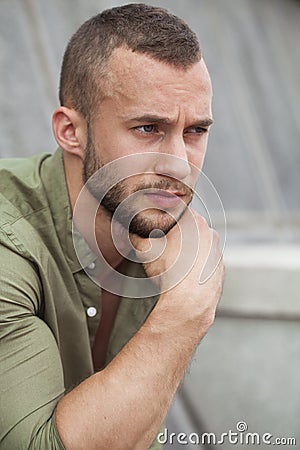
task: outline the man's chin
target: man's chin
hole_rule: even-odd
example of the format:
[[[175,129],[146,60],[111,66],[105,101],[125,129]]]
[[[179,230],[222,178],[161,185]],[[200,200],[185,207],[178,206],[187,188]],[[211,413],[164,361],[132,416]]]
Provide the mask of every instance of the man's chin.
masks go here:
[[[151,223],[148,219],[139,220],[135,220],[135,217],[131,222],[129,226],[129,232],[137,235],[142,238],[160,238],[167,234],[172,228],[176,225],[177,221],[173,220],[167,223],[164,220],[164,223]]]
[[[114,207],[106,202],[104,200],[101,205],[112,218],[131,234],[135,234],[142,238],[160,238],[167,234],[178,222],[186,210],[187,207],[180,211],[177,211],[173,214],[169,214],[168,212],[155,209],[144,210],[143,212],[134,213],[129,211],[122,207]]]

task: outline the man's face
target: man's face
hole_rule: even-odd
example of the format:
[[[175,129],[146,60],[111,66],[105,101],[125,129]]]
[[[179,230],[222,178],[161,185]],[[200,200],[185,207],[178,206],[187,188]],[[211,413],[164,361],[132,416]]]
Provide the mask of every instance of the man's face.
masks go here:
[[[125,49],[116,49],[111,57],[109,66],[110,78],[110,86],[109,93],[99,106],[99,112],[91,121],[88,128],[88,140],[85,154],[83,176],[89,190],[98,199],[103,197],[103,190],[116,175],[107,170],[101,170],[99,177],[97,171],[105,165],[122,157],[132,155],[129,163],[134,165],[133,176],[126,177],[111,188],[103,198],[102,205],[112,215],[120,204],[118,219],[125,227],[130,222],[129,231],[146,238],[156,228],[166,233],[173,227],[192,199],[193,192],[191,187],[196,184],[194,165],[200,170],[202,166],[207,144],[209,126],[212,122],[211,105],[212,92],[210,79],[203,60],[186,70],[176,68],[165,63],[159,62],[148,56]],[[117,167],[122,173],[122,162]]]

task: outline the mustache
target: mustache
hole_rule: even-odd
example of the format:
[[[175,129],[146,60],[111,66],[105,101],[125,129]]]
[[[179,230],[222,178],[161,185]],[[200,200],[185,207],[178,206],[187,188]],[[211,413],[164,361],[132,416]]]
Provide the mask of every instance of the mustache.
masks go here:
[[[183,183],[179,181],[174,181],[163,178],[152,183],[148,182],[150,183],[143,182],[145,183],[140,183],[134,187],[134,191],[144,190],[149,189],[153,189],[164,190],[174,192],[178,192],[182,194],[183,195],[187,195],[187,194],[191,195],[192,191],[192,189]]]

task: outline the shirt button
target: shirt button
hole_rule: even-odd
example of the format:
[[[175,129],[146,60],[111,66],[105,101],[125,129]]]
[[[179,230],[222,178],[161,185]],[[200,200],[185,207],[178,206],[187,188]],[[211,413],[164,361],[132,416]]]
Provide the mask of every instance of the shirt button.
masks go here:
[[[87,267],[88,269],[93,270],[95,269],[96,265],[93,261],[92,263],[90,263]]]
[[[89,307],[87,310],[87,315],[90,317],[92,317],[96,316],[97,312],[97,309],[94,307]]]

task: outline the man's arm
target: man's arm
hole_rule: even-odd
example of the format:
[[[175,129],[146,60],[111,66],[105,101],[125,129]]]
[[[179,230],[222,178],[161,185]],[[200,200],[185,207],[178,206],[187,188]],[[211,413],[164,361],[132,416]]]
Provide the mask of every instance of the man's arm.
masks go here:
[[[193,268],[185,279],[177,286],[161,295],[157,304],[145,323],[137,333],[107,367],[102,371],[90,377],[59,401],[56,413],[57,428],[67,450],[132,449],[147,449],[153,440],[167,412],[168,408],[197,344],[206,333],[214,318],[216,306],[222,290],[224,271],[222,263],[206,283],[199,285],[199,276],[210,250],[213,234],[203,219],[197,218],[201,239],[201,249]],[[178,231],[175,227],[168,235],[168,246],[164,256],[157,261],[145,264],[145,268],[149,276],[159,274],[165,270],[178,241]],[[146,240],[138,240],[135,243],[142,252]],[[213,251],[217,253],[215,241]]]
[[[41,287],[36,269],[31,262],[4,246],[0,246],[0,397],[0,450],[7,450],[18,449],[22,450],[60,449],[64,448],[56,429],[54,414],[56,404],[64,392],[63,372],[58,347],[52,332],[45,322],[38,317],[39,303],[42,296]]]
[[[34,264],[5,247],[1,247],[0,268],[0,385],[1,391],[0,450],[23,449],[64,449],[64,444],[67,449],[147,449],[155,437],[195,346],[205,333],[212,321],[222,282],[222,268],[204,285],[198,285],[199,267],[204,264],[200,257],[195,266],[195,270],[178,287],[163,295],[143,327],[107,367],[104,371],[92,376],[60,400],[56,409],[57,402],[64,392],[63,373],[57,344],[50,329],[38,316],[42,290]],[[149,264],[146,270],[160,273],[161,269],[158,264]],[[138,245],[145,245],[142,240]]]

